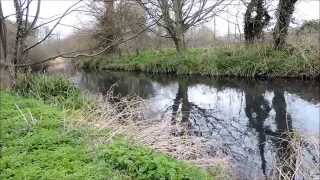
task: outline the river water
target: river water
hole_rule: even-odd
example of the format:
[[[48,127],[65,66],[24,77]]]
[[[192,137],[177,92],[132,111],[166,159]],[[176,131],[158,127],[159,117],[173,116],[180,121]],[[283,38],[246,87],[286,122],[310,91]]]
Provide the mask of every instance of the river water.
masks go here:
[[[320,111],[320,82],[313,81],[291,80],[250,80],[223,78],[213,78],[197,76],[156,75],[140,73],[103,71],[105,72],[79,73],[73,78],[80,86],[94,93],[105,93],[112,85],[117,84],[113,87],[114,93],[122,96],[131,95],[140,96],[148,102],[149,106],[145,116],[150,119],[169,118],[172,124],[179,124],[185,128],[174,131],[174,135],[178,136],[187,134],[191,136],[203,137],[214,142],[220,141],[219,147],[229,158],[241,179],[263,179],[274,173],[274,159],[283,162],[295,162],[294,167],[298,161],[296,157],[292,158],[295,154],[295,147],[291,147],[289,141],[293,132],[305,137],[314,136],[319,143]],[[314,156],[313,148],[307,143],[302,143],[305,159],[311,163],[315,164],[319,163],[319,156]],[[318,177],[320,172],[313,168],[309,173],[314,177]],[[282,171],[289,174],[294,172],[287,168]],[[210,144],[216,148],[217,144]]]

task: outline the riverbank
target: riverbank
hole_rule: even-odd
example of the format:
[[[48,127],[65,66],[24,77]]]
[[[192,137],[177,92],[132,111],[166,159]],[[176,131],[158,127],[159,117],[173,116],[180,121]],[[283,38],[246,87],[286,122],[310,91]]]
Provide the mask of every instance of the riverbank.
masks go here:
[[[216,175],[195,167],[185,162],[176,160],[168,156],[129,141],[125,134],[116,134],[112,129],[104,128],[99,129],[94,126],[90,126],[90,122],[107,117],[100,107],[82,94],[79,89],[75,87],[68,81],[61,78],[42,76],[32,76],[28,78],[24,77],[19,82],[16,90],[11,92],[0,91],[1,106],[0,110],[1,120],[1,145],[2,149],[1,156],[1,179],[83,179],[162,179],[211,179]],[[105,125],[110,120],[104,119]],[[123,117],[128,117],[126,113]],[[125,120],[120,118],[117,120]]]
[[[178,56],[174,49],[168,49],[157,51],[145,51],[137,54],[111,58],[106,56],[100,56],[84,60],[79,66],[86,70],[114,70],[135,71],[139,71],[151,73],[163,73],[182,74],[189,75],[196,74],[212,76],[250,77],[277,78],[306,78],[315,79],[320,77],[320,62],[318,54],[307,51],[296,53],[288,51],[276,51],[269,47],[250,47],[240,46],[242,47],[224,48],[198,49],[189,49],[182,55]]]

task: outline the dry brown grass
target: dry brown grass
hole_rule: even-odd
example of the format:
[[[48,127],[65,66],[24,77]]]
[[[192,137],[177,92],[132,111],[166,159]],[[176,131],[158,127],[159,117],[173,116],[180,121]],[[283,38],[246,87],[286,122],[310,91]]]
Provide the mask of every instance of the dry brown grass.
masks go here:
[[[272,176],[271,174],[272,179],[282,179],[286,180],[301,179],[320,179],[320,151],[319,136],[301,136],[295,132],[284,135],[290,139],[280,139],[283,143],[287,144],[286,149],[276,149],[278,157],[273,157],[274,170]]]

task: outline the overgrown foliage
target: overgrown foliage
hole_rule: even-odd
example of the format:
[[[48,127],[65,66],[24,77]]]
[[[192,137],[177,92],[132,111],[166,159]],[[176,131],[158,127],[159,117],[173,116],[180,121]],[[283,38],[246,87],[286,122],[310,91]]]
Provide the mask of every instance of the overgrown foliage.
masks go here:
[[[137,55],[133,55],[125,56],[120,59],[111,59],[103,56],[93,59],[89,59],[81,65],[85,69],[106,69],[132,71],[142,71],[152,73],[159,73],[192,74],[196,74],[216,76],[258,77],[298,77],[317,78],[319,77],[320,63],[318,55],[310,52],[302,54],[294,53],[288,50],[279,51],[275,51],[270,47],[261,46],[263,47],[246,47],[224,48],[200,49],[190,49],[182,56],[177,56],[174,50],[170,49],[159,51],[146,51]]]

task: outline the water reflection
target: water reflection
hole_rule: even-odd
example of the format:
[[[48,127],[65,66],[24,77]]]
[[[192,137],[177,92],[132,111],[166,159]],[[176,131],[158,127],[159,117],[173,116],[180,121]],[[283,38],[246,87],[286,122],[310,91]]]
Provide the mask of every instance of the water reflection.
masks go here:
[[[223,143],[221,148],[227,155],[232,157],[240,172],[246,172],[246,178],[267,177],[274,173],[272,161],[275,156],[278,172],[284,177],[294,177],[294,173],[296,161],[296,152],[290,141],[294,130],[302,134],[319,134],[320,102],[319,92],[320,86],[317,82],[293,81],[248,81],[233,79],[213,79],[202,77],[178,77],[163,75],[162,76],[121,72],[106,72],[97,74],[84,73],[80,74],[79,85],[94,92],[106,92],[114,83],[118,84],[114,88],[115,93],[122,95],[138,95],[148,100],[150,104],[149,116],[155,116],[169,113],[172,127],[172,134],[176,136],[188,135],[199,136],[214,140],[218,140]]]
[[[263,95],[265,92],[264,88],[259,87],[255,87],[254,83],[249,83],[249,85],[244,88],[245,94],[245,102],[246,100],[245,112],[248,119],[248,126],[253,129],[259,134],[257,135],[258,141],[258,147],[261,158],[261,168],[263,172],[264,175],[266,175],[266,167],[265,150],[266,134],[264,125],[265,121],[269,115],[269,113],[271,110],[270,106],[268,102],[264,97]]]
[[[284,90],[281,88],[276,88],[274,91],[274,97],[272,101],[273,108],[274,108],[276,113],[275,120],[277,129],[275,133],[271,131],[267,134],[273,135],[273,143],[277,153],[276,152],[278,167],[282,167],[280,171],[282,174],[281,178],[291,179],[295,178],[294,177],[295,166],[296,164],[295,150],[291,143],[291,136],[293,135],[293,131],[292,120],[290,115],[287,111],[287,107],[284,94]]]

